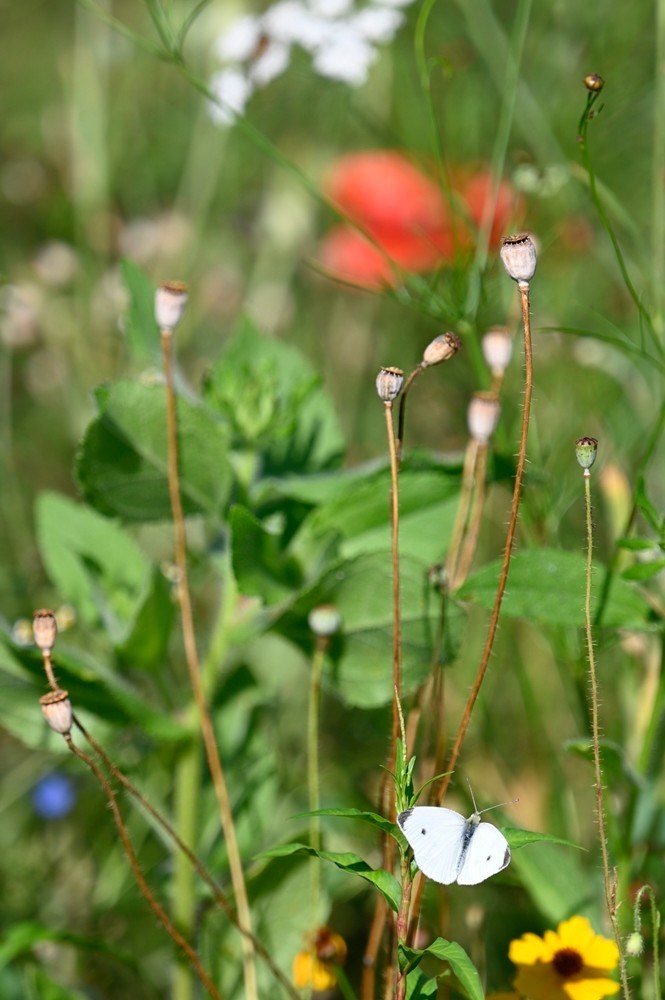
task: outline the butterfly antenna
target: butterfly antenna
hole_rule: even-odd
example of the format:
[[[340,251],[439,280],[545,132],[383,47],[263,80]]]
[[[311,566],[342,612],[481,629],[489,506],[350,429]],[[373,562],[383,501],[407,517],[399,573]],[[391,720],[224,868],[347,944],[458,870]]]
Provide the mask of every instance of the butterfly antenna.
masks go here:
[[[482,810],[478,810],[474,794],[469,780],[467,777],[467,782],[474,809],[474,814],[481,815],[486,812],[497,808],[501,808],[519,802],[519,798],[518,797],[511,800],[488,807]]]

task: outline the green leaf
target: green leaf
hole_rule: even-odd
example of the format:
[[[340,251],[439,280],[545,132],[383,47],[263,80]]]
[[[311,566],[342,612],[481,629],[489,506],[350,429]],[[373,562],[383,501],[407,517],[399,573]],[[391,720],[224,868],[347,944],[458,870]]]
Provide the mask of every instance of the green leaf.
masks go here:
[[[407,975],[407,979],[406,1000],[429,1000],[438,996],[438,982],[436,978],[432,978],[426,977],[420,970],[416,969]]]
[[[267,476],[320,470],[338,462],[344,444],[334,408],[320,386],[320,378],[296,349],[277,340],[260,334],[249,319],[245,317],[210,372],[204,388],[204,401],[228,421],[234,432],[235,444],[241,447],[259,448],[263,457],[263,474]]]
[[[650,579],[662,572],[665,568],[665,559],[657,559],[642,563],[638,563],[622,571],[621,576],[624,580],[642,581]]]
[[[627,782],[636,790],[642,783],[642,778],[635,769],[630,759],[622,747],[613,741],[603,738],[600,743],[601,758],[604,778],[613,789],[618,789]],[[593,746],[590,739],[582,740],[567,740],[563,745],[565,750],[593,764],[594,760]]]
[[[549,834],[533,831],[529,831],[517,828],[502,827],[501,830],[508,842],[511,850],[518,849],[529,844],[546,842],[575,848],[575,849],[584,850],[581,846],[572,841]]]
[[[588,873],[582,866],[578,852],[571,852],[556,845],[543,843],[537,851],[516,851],[511,860],[511,866],[516,872],[522,885],[547,923],[556,924],[574,913],[586,916],[596,925],[599,918],[597,887],[589,880]]]
[[[472,1000],[484,1000],[484,990],[477,969],[462,947],[458,944],[439,937],[432,942],[427,948],[421,950],[400,947],[401,959],[401,964],[405,962],[407,966],[413,968],[418,965],[424,956],[429,955],[446,962],[450,968],[464,994]]]
[[[159,329],[155,319],[154,310],[155,287],[145,272],[133,261],[125,259],[121,263],[121,275],[129,296],[129,306],[126,314],[124,331],[131,353],[136,360],[144,363],[148,361],[158,362],[160,358],[160,342]]]
[[[24,955],[31,953],[34,946],[46,941],[70,944],[80,949],[106,954],[131,965],[135,964],[133,960],[118,950],[116,946],[110,947],[102,937],[92,938],[64,930],[56,930],[34,921],[24,921],[10,926],[3,932],[3,937],[0,943],[0,968],[4,968],[9,963]]]
[[[60,597],[72,604],[81,620],[88,624],[103,622],[112,641],[116,644],[126,641],[140,606],[146,599],[151,586],[151,565],[136,543],[120,527],[94,511],[59,494],[44,492],[38,496],[35,513],[38,539],[43,563]]]
[[[131,627],[122,643],[116,650],[120,661],[134,668],[160,670],[163,666],[176,613],[176,608],[170,583],[158,567],[153,567],[149,589],[132,622]]]
[[[552,624],[580,626],[584,624],[583,599],[585,584],[586,563],[583,554],[549,549],[532,549],[515,553],[511,561],[507,588],[503,600],[502,611],[505,615]],[[621,580],[615,580],[604,617],[604,624],[611,626],[628,626],[637,627],[645,624],[648,606],[637,590]],[[458,597],[490,610],[494,603],[501,563],[499,559],[473,574],[457,593]],[[602,579],[603,568],[594,563],[593,573],[598,580]],[[600,595],[600,587],[596,587],[593,596],[593,608],[597,607]]]
[[[392,585],[389,550],[334,564],[316,583],[302,591],[276,621],[275,629],[310,652],[311,634],[307,624],[307,614],[318,604],[329,603],[335,605],[342,617],[342,631],[332,639],[326,683],[348,704],[360,707],[374,707],[389,703],[392,698]],[[403,649],[403,682],[405,695],[412,691],[429,673],[432,653],[432,640],[438,610],[427,580],[427,565],[406,555],[400,559],[401,581],[401,629]],[[452,658],[461,634],[464,617],[456,606],[449,604],[445,634],[447,643],[442,655],[442,663]]]
[[[272,859],[291,856],[295,854],[304,854],[317,857],[333,864],[341,870],[350,872],[371,883],[379,890],[390,907],[397,913],[401,897],[401,890],[397,879],[390,873],[382,869],[373,869],[359,856],[350,852],[340,853],[336,852],[318,851],[308,845],[300,843],[290,843],[259,854],[258,859]]]
[[[326,808],[299,814],[293,818],[298,818],[312,816],[329,816],[352,819],[358,819],[371,825],[390,835],[395,836],[398,828],[393,822],[373,812],[354,808]]]
[[[633,538],[624,538],[617,541],[617,546],[622,549],[640,551],[653,551],[656,547],[656,543],[652,539],[632,537]]]
[[[286,553],[280,536],[266,529],[259,520],[243,507],[236,506],[231,509],[229,519],[233,570],[241,594],[252,596],[260,596],[266,604],[278,603],[287,599],[302,583],[300,568],[297,562]]]
[[[161,384],[147,385],[129,381],[120,381],[97,392],[100,414],[87,429],[77,461],[77,474],[85,499],[104,515],[120,517],[128,521],[150,521],[171,519],[171,509],[168,491],[165,387]],[[177,405],[180,487],[185,514],[204,513],[220,517],[228,498],[232,483],[232,472],[227,453],[227,432],[220,422],[203,407],[179,396]]]
[[[648,497],[646,493],[646,486],[644,476],[640,475],[638,479],[636,494],[636,502],[639,509],[647,522],[656,533],[660,534],[663,527],[663,517],[655,506]]]

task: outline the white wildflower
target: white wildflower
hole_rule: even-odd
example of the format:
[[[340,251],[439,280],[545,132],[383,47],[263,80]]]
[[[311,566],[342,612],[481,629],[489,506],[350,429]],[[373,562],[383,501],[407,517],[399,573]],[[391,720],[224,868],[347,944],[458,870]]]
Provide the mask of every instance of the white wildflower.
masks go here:
[[[313,68],[322,75],[355,86],[360,86],[367,81],[369,70],[377,55],[375,48],[366,41],[347,24],[338,23],[332,27],[325,42],[316,50],[313,60]]]
[[[365,40],[376,43],[386,43],[392,41],[397,31],[404,21],[404,15],[396,9],[380,6],[369,6],[357,13],[352,20],[352,25]]]
[[[290,46],[277,41],[270,41],[249,66],[249,75],[252,82],[256,87],[262,87],[273,81],[287,69],[290,61]]]
[[[348,13],[352,8],[353,4],[353,0],[309,0],[310,9],[315,13],[327,18],[338,18]]]
[[[262,39],[264,33],[261,18],[251,15],[247,15],[239,18],[231,24],[227,30],[218,38],[214,46],[215,55],[223,62],[229,61],[240,62],[250,59],[257,49]]]
[[[210,88],[216,100],[209,102],[210,113],[214,123],[227,125],[233,123],[236,116],[243,114],[253,89],[252,83],[242,71],[232,68],[228,68],[215,73],[210,83]]]

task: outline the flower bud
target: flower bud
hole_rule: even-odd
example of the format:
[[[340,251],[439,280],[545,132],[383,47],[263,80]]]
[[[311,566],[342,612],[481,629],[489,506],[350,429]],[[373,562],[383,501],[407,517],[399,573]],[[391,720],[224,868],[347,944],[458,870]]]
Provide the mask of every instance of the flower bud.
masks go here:
[[[468,406],[467,417],[469,432],[472,438],[482,444],[486,444],[496,429],[500,414],[500,404],[495,395],[485,392],[479,392],[474,394]]]
[[[329,637],[338,631],[341,625],[342,618],[340,612],[334,605],[327,604],[317,606],[311,610],[308,616],[308,624],[312,632],[318,637]]]
[[[423,367],[436,365],[452,358],[461,346],[461,339],[454,333],[450,332],[446,332],[432,340],[423,353],[422,363]]]
[[[585,471],[590,469],[596,460],[598,442],[597,439],[590,437],[582,437],[576,441],[576,457],[579,464]]]
[[[501,258],[508,275],[522,287],[527,287],[535,272],[537,259],[535,244],[529,234],[525,233],[506,237],[501,239],[500,254]]]
[[[635,931],[629,935],[626,941],[626,953],[632,957],[638,957],[644,952],[644,940],[642,936],[638,931]]]
[[[392,403],[397,397],[401,391],[404,379],[403,372],[401,369],[393,367],[382,367],[376,379],[376,387],[379,398],[385,403]]]
[[[72,706],[66,691],[62,690],[56,690],[48,693],[40,698],[40,703],[45,719],[52,730],[63,735],[69,734],[73,720]]]
[[[33,634],[35,643],[43,654],[50,654],[55,644],[58,632],[58,628],[55,614],[52,610],[46,609],[41,609],[34,612],[33,619]]]
[[[513,351],[513,336],[506,327],[496,327],[488,331],[482,338],[482,349],[485,360],[493,376],[502,377],[510,362]]]
[[[593,73],[585,76],[583,81],[586,88],[592,92],[599,92],[603,89],[605,81],[600,75]]]
[[[188,299],[187,287],[185,283],[176,280],[162,282],[157,289],[155,295],[155,318],[161,330],[172,331],[178,324],[182,318]]]

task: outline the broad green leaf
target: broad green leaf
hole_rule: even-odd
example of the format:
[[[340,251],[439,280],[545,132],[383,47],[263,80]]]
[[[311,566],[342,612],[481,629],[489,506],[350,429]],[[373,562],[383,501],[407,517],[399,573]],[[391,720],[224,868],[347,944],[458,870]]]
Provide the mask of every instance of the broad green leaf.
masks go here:
[[[151,564],[130,536],[117,525],[93,510],[56,493],[45,492],[39,495],[36,504],[36,518],[37,534],[43,563],[60,597],[73,605],[80,619],[87,624],[96,624],[102,620],[113,643],[117,645],[125,641],[140,606],[147,597],[151,586]]]
[[[133,959],[119,951],[116,946],[110,947],[103,937],[93,938],[65,930],[56,930],[34,921],[23,921],[7,928],[0,943],[0,969],[21,956],[31,953],[35,945],[45,941],[66,943],[83,950],[98,952],[109,955],[127,964],[134,964]]]
[[[376,707],[392,700],[392,587],[390,551],[359,557],[333,565],[315,584],[300,593],[274,626],[283,635],[311,651],[311,634],[307,625],[307,616],[312,607],[326,602],[335,605],[343,618],[340,634],[333,638],[329,656],[330,667],[326,675],[327,684],[348,704],[360,707]],[[438,607],[427,581],[427,565],[405,555],[400,559],[401,628],[403,655],[403,680],[405,693],[413,690],[429,674],[434,632]],[[455,605],[449,604],[442,657],[444,663],[451,659],[459,641],[463,616]]]
[[[425,949],[415,949],[400,947],[400,965],[414,969],[426,954],[448,963],[452,972],[464,994],[472,1000],[484,1000],[484,990],[477,969],[462,947],[458,944],[438,937]]]
[[[236,506],[231,509],[229,520],[231,535],[231,548],[233,569],[240,593],[251,596],[260,596],[268,605],[286,600],[301,584],[301,573],[297,562],[284,551],[281,536],[266,529],[257,518],[244,508]]]
[[[658,559],[642,563],[638,563],[622,571],[621,576],[624,580],[642,581],[650,579],[662,572],[665,568],[665,559]]]
[[[138,668],[158,670],[163,667],[176,611],[176,607],[170,583],[158,567],[153,567],[149,589],[131,624],[131,628],[123,642],[116,650],[120,661],[134,669]]]
[[[601,739],[600,744],[601,759],[604,776],[610,787],[617,790],[628,781],[630,785],[637,789],[643,781],[625,751],[620,745],[611,740]],[[563,745],[565,750],[593,764],[594,758],[592,743],[590,739],[582,740],[567,740]]]
[[[624,538],[617,541],[617,546],[622,549],[638,551],[652,551],[656,548],[656,544],[653,539],[633,537],[631,538]]]
[[[129,295],[129,307],[125,316],[124,333],[134,359],[144,363],[149,360],[155,362],[160,359],[160,339],[158,326],[155,319],[154,310],[155,287],[145,272],[135,262],[125,258],[121,263],[121,271],[123,282]]]
[[[502,614],[552,624],[584,626],[583,605],[586,565],[584,555],[578,553],[547,549],[532,549],[515,553],[511,561],[507,586],[502,605]],[[644,626],[648,610],[646,603],[637,590],[618,578],[613,584],[603,620],[607,626]],[[488,609],[493,606],[501,563],[499,559],[473,574],[457,593],[458,597]],[[602,581],[603,568],[596,564],[594,568],[594,580]],[[597,607],[600,595],[600,586],[596,586],[593,595],[593,609]]]
[[[406,1000],[432,1000],[438,996],[438,982],[436,978],[430,978],[425,976],[419,969],[415,969],[407,975],[407,979]]]
[[[309,816],[327,816],[351,819],[357,819],[367,823],[375,827],[388,834],[395,836],[398,829],[394,823],[387,819],[373,812],[352,808],[326,808],[299,814],[294,818],[299,818]]]
[[[321,387],[321,380],[301,354],[291,346],[259,333],[249,319],[245,317],[210,372],[203,391],[206,403],[227,420],[234,431],[234,443],[241,447],[258,448],[263,457],[263,474],[267,476],[320,470],[337,463],[343,449],[343,440],[334,408]]]
[[[563,849],[555,845],[544,843],[535,851],[517,851],[512,855],[511,866],[518,876],[522,885],[547,923],[555,924],[575,913],[588,917],[597,924],[599,889],[582,866],[578,852]]]
[[[314,856],[331,863],[342,870],[347,871],[373,884],[381,893],[391,908],[397,913],[401,897],[401,890],[397,879],[390,873],[382,869],[373,869],[359,856],[350,852],[335,852],[319,851],[308,845],[300,843],[290,843],[259,854],[257,858],[269,860],[299,854]]]
[[[168,492],[165,388],[163,384],[144,384],[122,380],[97,392],[100,415],[89,425],[83,440],[77,463],[77,476],[86,500],[106,516],[118,516],[127,521],[150,521],[170,519],[171,509]],[[220,517],[231,490],[232,473],[227,454],[227,431],[220,421],[202,406],[180,397],[177,401],[180,489],[185,514],[204,513]]]
[[[501,831],[507,839],[511,850],[518,849],[529,844],[546,842],[548,843],[571,847],[580,850],[584,850],[581,846],[569,840],[549,834],[533,831],[529,831],[517,828],[501,827]]]

